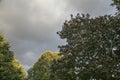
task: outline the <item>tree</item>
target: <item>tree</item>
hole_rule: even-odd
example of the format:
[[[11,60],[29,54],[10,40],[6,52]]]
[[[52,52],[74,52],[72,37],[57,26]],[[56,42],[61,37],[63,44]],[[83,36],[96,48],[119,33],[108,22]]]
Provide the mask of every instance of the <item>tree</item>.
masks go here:
[[[9,47],[10,49],[10,47],[8,43],[5,39],[1,33],[0,36],[0,79],[3,80],[24,80],[25,75],[25,71],[21,64],[17,61],[17,58],[16,60],[12,51],[10,51]]]
[[[81,14],[77,14],[77,15],[74,19],[72,15],[71,16],[71,20],[65,22],[63,26],[61,31],[57,32],[57,34],[59,34],[61,38],[61,39],[65,39],[67,40],[67,44],[65,45],[59,46],[60,50],[60,55],[62,55],[64,57],[56,62],[54,62],[52,68],[53,74],[58,76],[61,80],[119,80],[120,78],[120,18],[118,17],[108,15],[92,18],[88,15],[90,14],[82,14],[82,16],[79,15]]]
[[[120,12],[120,0],[111,0],[114,2],[110,5],[115,5],[118,11]]]
[[[29,68],[27,80],[58,80],[57,77],[51,78],[50,79],[51,73],[51,69],[50,71],[51,63],[54,61],[52,60],[57,60],[61,58],[59,55],[59,53],[57,52],[45,51],[47,52],[44,52],[38,60],[30,70]]]

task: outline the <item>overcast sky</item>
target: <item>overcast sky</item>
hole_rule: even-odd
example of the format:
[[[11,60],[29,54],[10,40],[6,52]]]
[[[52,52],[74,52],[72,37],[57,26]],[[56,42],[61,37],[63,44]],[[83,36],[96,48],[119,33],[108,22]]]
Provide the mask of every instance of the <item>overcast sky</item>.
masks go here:
[[[7,39],[10,43],[11,47],[11,50],[14,51],[15,55],[24,66],[27,71],[37,60],[41,54],[43,52],[47,50],[58,51],[60,50],[56,47],[59,45],[65,44],[65,41],[60,39],[58,35],[55,33],[60,30],[61,30],[61,28],[65,19],[69,19],[69,16],[72,12],[72,14],[83,13],[88,13],[92,16],[98,16],[108,14],[113,14],[115,13],[115,9],[116,8],[108,6],[111,4],[111,0],[2,0],[0,3],[0,33],[3,33]]]

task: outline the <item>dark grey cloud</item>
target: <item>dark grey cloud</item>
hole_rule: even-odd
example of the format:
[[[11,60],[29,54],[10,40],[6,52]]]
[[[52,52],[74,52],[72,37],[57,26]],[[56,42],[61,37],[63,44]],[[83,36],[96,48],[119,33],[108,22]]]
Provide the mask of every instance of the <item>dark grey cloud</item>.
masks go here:
[[[27,68],[30,66],[39,58],[40,54],[46,50],[58,51],[57,45],[62,43],[64,42],[59,42],[59,39],[56,33],[60,28],[59,22],[60,23],[62,19],[61,15],[65,6],[63,2],[61,1],[59,1],[59,5],[55,0],[51,1],[47,0],[3,0],[0,5],[0,30],[7,38],[9,40],[12,47],[11,49],[14,51],[16,56],[25,67]]]
[[[25,67],[27,69],[33,65],[37,60],[39,58],[40,54],[46,50],[59,51],[59,50],[57,47],[57,46],[65,43],[65,41],[60,39],[56,32],[60,30],[63,23],[65,19],[69,19],[69,16],[72,12],[72,14],[76,14],[77,12],[84,13],[89,13],[93,16],[97,16],[111,13],[112,15],[115,11],[115,8],[109,7],[111,0],[2,0],[0,4],[0,32],[1,32],[6,36],[10,43],[12,48],[10,49],[14,51],[16,56]]]

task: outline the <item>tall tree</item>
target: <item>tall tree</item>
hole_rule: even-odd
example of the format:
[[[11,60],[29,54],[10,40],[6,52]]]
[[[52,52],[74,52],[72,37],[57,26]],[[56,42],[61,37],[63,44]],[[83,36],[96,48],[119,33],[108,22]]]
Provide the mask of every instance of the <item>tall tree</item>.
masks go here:
[[[52,67],[53,74],[58,76],[61,80],[92,80],[90,79],[99,80],[119,80],[120,78],[120,18],[108,15],[98,17],[94,18],[90,18],[89,14],[82,14],[80,17],[80,14],[77,14],[77,15],[74,19],[72,14],[71,16],[71,20],[65,22],[63,26],[61,31],[58,32],[59,36],[60,34],[61,39],[65,39],[67,40],[67,44],[65,45],[59,46],[60,50],[60,54],[63,55],[63,58],[57,61],[58,62],[55,61],[53,66]]]
[[[45,51],[34,65],[28,72],[28,75],[27,80],[58,80],[57,77],[51,78],[50,79],[51,73],[51,69],[50,71],[51,63],[54,61],[52,60],[57,60],[61,58],[59,55],[60,54],[56,52],[46,51],[46,53]]]
[[[10,51],[9,47],[10,49],[10,47],[8,43],[5,39],[1,33],[0,36],[0,80],[24,80],[25,75],[25,71],[21,64],[15,59],[12,51]]]

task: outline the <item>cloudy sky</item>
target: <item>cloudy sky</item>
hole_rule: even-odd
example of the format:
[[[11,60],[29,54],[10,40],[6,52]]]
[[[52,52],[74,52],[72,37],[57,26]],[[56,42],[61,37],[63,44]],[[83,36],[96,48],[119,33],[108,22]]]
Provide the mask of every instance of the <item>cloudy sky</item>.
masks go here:
[[[59,45],[65,44],[65,41],[60,39],[58,35],[55,33],[60,30],[61,30],[61,27],[65,19],[69,19],[69,15],[72,14],[83,13],[88,13],[92,16],[98,16],[106,14],[114,14],[116,10],[115,9],[114,7],[110,7],[109,5],[111,4],[111,0],[2,0],[0,3],[0,33],[4,34],[4,35],[10,43],[11,46],[11,50],[14,51],[15,55],[20,61],[24,66],[27,71],[37,60],[41,54],[43,52],[47,50],[58,51],[60,50],[56,47]]]

